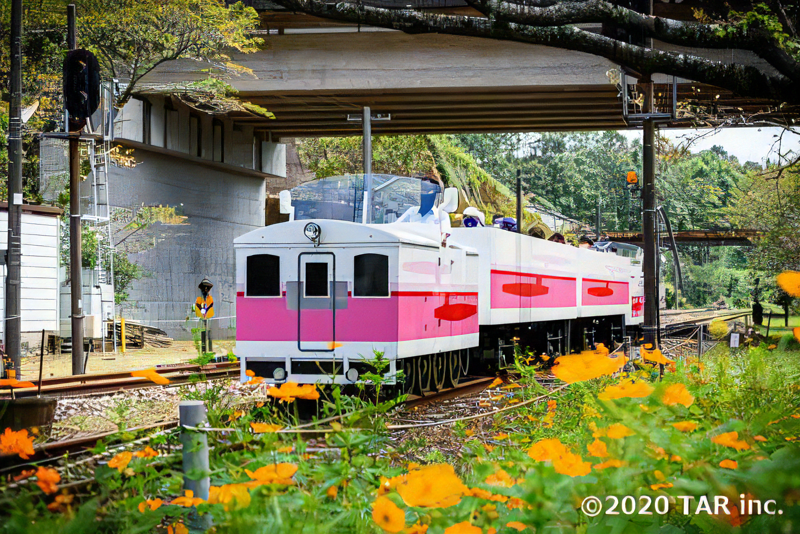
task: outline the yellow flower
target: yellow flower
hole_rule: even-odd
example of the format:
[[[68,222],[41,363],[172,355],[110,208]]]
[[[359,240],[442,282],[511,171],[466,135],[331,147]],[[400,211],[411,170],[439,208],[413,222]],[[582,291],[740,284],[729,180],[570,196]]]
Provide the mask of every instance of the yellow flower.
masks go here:
[[[713,443],[732,448],[739,450],[746,450],[751,448],[749,444],[742,440],[738,440],[738,432],[732,431],[733,432],[724,433],[710,439]]]
[[[399,532],[405,528],[405,513],[387,497],[380,496],[374,503],[372,516],[375,523],[385,531],[395,533]]]
[[[599,394],[598,398],[602,400],[607,400],[623,398],[640,398],[647,397],[655,389],[644,381],[639,381],[635,382],[631,379],[620,382],[619,384],[606,387],[604,391]]]
[[[735,461],[729,459],[725,459],[719,463],[719,466],[723,468],[732,469],[737,469],[739,464]]]
[[[557,358],[552,371],[556,377],[566,382],[571,383],[588,380],[602,376],[610,375],[620,370],[627,361],[627,358],[621,355],[614,357],[609,357],[609,350],[599,343],[595,351],[584,351],[578,354],[571,354]]]
[[[682,432],[692,432],[697,429],[698,425],[697,423],[690,421],[685,421],[681,422],[677,422],[672,424],[673,427]]]
[[[290,445],[290,446],[281,447],[277,449],[277,452],[282,453],[290,453],[293,451],[294,447]]]
[[[144,513],[146,508],[148,508],[152,511],[156,510],[163,504],[162,500],[157,498],[152,500],[148,499],[142,502],[138,506],[138,508],[141,513]]]
[[[444,534],[482,534],[482,531],[480,527],[474,526],[468,521],[465,521],[460,523],[455,524],[445,529]]]
[[[121,473],[125,470],[132,459],[133,453],[126,451],[116,455],[109,461],[107,465],[111,468],[115,468]]]
[[[18,454],[23,459],[29,459],[30,456],[35,454],[33,447],[33,439],[28,436],[28,431],[24,429],[16,432],[11,430],[11,428],[6,428],[3,434],[0,434],[0,453],[7,454]]]
[[[510,436],[506,433],[499,433],[497,434],[492,437],[496,440],[504,440],[508,438]]]
[[[625,426],[619,423],[616,423],[609,426],[606,430],[606,434],[608,438],[613,439],[620,439],[635,434],[632,430]]]
[[[609,456],[606,444],[602,441],[597,438],[595,438],[594,442],[588,445],[587,449],[592,457],[604,458]]]
[[[195,506],[204,502],[203,499],[194,497],[193,490],[185,490],[185,495],[174,499],[168,504],[181,506],[189,508],[190,507]]]
[[[694,400],[694,398],[686,389],[685,385],[681,383],[677,383],[669,386],[662,397],[662,402],[666,405],[670,405],[681,404],[687,407],[691,406]]]
[[[268,433],[275,432],[282,429],[284,427],[276,424],[258,423],[249,423],[254,433]]]

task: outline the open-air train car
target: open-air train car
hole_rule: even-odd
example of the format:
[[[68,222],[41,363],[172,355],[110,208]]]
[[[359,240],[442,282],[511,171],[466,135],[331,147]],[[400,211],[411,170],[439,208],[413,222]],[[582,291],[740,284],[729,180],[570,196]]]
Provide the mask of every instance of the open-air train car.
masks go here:
[[[408,390],[437,389],[458,381],[476,360],[502,363],[512,356],[515,344],[539,354],[559,355],[601,342],[620,342],[628,329],[641,323],[642,275],[640,263],[634,258],[563,245],[491,227],[451,228],[448,215],[458,205],[454,189],[440,194],[438,186],[415,179],[377,175],[363,205],[356,201],[360,177],[326,179],[292,190],[294,220],[258,229],[236,239],[237,297],[236,355],[240,357],[242,381],[247,369],[271,382],[352,383],[370,367],[364,363],[380,351],[390,362],[388,377],[403,369]],[[426,206],[433,194],[444,199],[438,205]],[[371,217],[377,224],[365,224],[365,210]]]

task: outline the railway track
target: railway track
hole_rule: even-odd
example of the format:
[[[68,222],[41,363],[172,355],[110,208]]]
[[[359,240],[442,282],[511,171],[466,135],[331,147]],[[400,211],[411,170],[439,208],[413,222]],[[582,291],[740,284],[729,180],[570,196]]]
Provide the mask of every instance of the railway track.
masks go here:
[[[99,394],[107,394],[116,391],[149,387],[153,387],[153,382],[146,378],[138,377],[132,377],[130,371],[115,373],[80,375],[46,379],[42,380],[41,394],[46,396],[60,398],[74,396],[85,396]],[[198,376],[203,375],[207,381],[238,376],[240,367],[238,362],[211,363],[203,366],[184,364],[156,367],[156,373],[170,381],[169,386],[180,386],[194,381]],[[14,389],[13,397],[19,398],[36,396],[40,393],[38,387]],[[12,396],[6,389],[4,394],[0,396],[0,400],[9,400]]]
[[[718,313],[710,315],[705,315],[698,317],[693,317],[671,322],[666,322],[666,320],[662,320],[662,329],[668,332],[682,329],[694,326],[709,324],[714,320],[718,320],[728,321],[752,315],[751,310],[737,310],[729,313]]]

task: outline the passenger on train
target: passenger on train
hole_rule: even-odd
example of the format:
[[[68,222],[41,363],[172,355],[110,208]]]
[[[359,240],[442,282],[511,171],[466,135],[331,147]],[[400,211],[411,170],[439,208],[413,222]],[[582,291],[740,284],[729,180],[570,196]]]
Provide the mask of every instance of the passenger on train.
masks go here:
[[[543,230],[539,227],[537,226],[532,226],[534,227],[529,228],[528,233],[529,236],[540,239],[546,239],[545,234]]]
[[[439,224],[439,217],[438,210],[434,208],[437,192],[429,192],[420,194],[420,205],[409,208],[396,222],[412,222],[430,224]]]
[[[548,240],[562,244],[566,244],[566,242],[564,236],[560,233],[557,232],[552,235],[551,236]]]
[[[578,247],[580,248],[587,249],[591,248],[594,244],[594,243],[589,237],[585,236],[581,236],[579,239],[579,243]]]
[[[464,216],[463,221],[463,225],[470,228],[475,227],[485,227],[485,218],[484,214],[474,207],[470,206],[465,209],[463,213]]]

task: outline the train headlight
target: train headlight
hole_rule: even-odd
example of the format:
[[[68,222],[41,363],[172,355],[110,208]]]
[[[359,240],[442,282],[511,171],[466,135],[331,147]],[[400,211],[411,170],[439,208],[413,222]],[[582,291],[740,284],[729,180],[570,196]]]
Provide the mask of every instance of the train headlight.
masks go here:
[[[351,382],[355,382],[358,380],[359,374],[356,368],[351,368],[346,372],[345,377]]]
[[[280,367],[277,367],[273,372],[273,378],[277,381],[284,380],[286,377],[286,372],[284,368]]]
[[[311,222],[306,225],[304,229],[304,235],[316,246],[318,246],[320,241],[321,235],[321,229],[319,225],[315,223]]]

